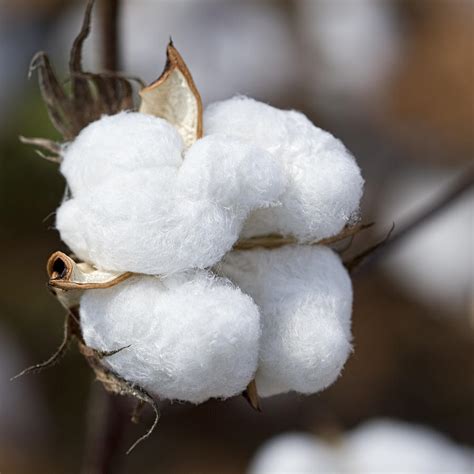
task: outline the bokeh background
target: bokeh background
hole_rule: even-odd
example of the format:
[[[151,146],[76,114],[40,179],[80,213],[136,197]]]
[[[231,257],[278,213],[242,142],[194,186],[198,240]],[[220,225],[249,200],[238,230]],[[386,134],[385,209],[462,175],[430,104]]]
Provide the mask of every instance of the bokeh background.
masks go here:
[[[472,162],[474,143],[474,2],[470,0],[237,0],[123,0],[119,25],[122,70],[149,82],[158,76],[164,64],[165,48],[170,34],[189,66],[205,103],[243,93],[279,107],[301,109],[318,125],[342,139],[357,157],[367,181],[362,216],[377,225],[357,238],[349,253],[366,247],[385,235],[394,221],[395,233],[427,209],[454,184]],[[263,413],[255,413],[241,397],[224,402],[212,401],[197,407],[185,404],[165,405],[157,431],[129,457],[122,454],[152,419],[147,411],[141,425],[127,425],[121,439],[115,473],[243,473],[260,443],[286,430],[302,430],[331,437],[374,417],[390,417],[431,426],[459,444],[474,445],[474,392],[473,215],[474,193],[471,189],[355,278],[355,296],[353,326],[355,350],[340,379],[327,391],[310,397],[290,395],[263,400]],[[62,363],[42,373],[9,383],[9,378],[26,366],[47,358],[61,342],[63,310],[46,289],[45,261],[51,252],[64,248],[54,229],[54,211],[62,197],[65,183],[54,164],[40,159],[32,148],[18,143],[18,135],[60,138],[49,122],[35,78],[27,79],[29,61],[37,50],[47,50],[60,74],[66,70],[68,50],[80,26],[84,1],[35,0],[0,0],[0,472],[5,473],[80,473],[87,447],[87,430],[100,430],[102,392],[82,357],[73,348]],[[83,58],[87,69],[100,70],[100,21],[96,21]],[[91,397],[99,403],[88,409]],[[130,408],[121,402],[118,412]]]

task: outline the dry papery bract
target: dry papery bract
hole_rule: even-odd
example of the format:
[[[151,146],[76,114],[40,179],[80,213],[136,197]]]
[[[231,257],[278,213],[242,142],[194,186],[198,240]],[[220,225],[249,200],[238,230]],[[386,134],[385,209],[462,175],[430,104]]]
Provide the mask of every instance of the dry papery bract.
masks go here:
[[[56,77],[47,55],[43,52],[37,53],[33,59],[30,70],[38,70],[40,90],[51,120],[66,142],[73,140],[83,128],[103,115],[112,115],[124,110],[133,110],[133,89],[129,78],[117,73],[108,72],[96,73],[84,72],[81,63],[83,43],[89,33],[93,0],[88,0],[82,27],[72,46],[69,63],[70,89],[69,94]],[[63,341],[56,352],[46,361],[26,369],[18,376],[38,371],[55,363],[63,356],[71,340],[75,338],[81,352],[106,390],[121,395],[130,395],[136,399],[139,407],[149,403],[155,413],[155,420],[147,433],[133,444],[130,450],[139,442],[151,434],[157,423],[159,416],[157,401],[145,390],[139,386],[131,383],[109,369],[102,363],[103,359],[124,349],[124,347],[108,352],[99,351],[86,345],[82,333],[79,312],[80,297],[85,291],[109,288],[119,284],[131,277],[133,273],[117,273],[98,270],[90,264],[76,261],[62,252],[54,252],[47,262],[48,285],[66,311]],[[167,50],[167,63],[161,76],[154,82],[140,91],[141,103],[138,111],[165,119],[176,127],[186,147],[190,146],[203,135],[203,114],[201,98],[186,64],[170,40]],[[234,250],[251,250],[257,248],[271,249],[298,243],[296,238],[276,235],[269,235],[239,240],[234,246]],[[38,152],[42,157],[60,163],[63,144],[42,138],[30,138],[20,137],[20,141],[46,150],[48,155]],[[347,239],[350,245],[354,236],[372,225],[358,222],[344,228],[337,236],[317,241],[305,245],[331,245]],[[261,410],[255,381],[251,381],[243,395],[254,409]],[[345,266],[350,268],[361,260],[354,259]],[[136,421],[137,416],[133,415],[132,420]]]

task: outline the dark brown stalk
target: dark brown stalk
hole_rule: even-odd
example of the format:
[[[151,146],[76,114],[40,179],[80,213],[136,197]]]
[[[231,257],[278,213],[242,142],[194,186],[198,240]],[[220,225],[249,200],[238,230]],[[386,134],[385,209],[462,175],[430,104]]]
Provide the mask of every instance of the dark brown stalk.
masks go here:
[[[102,52],[102,66],[105,71],[117,71],[121,69],[119,54],[120,45],[119,26],[120,4],[119,0],[103,0],[99,3],[100,9]]]
[[[118,456],[124,433],[126,424],[129,420],[124,398],[107,392],[100,384],[92,382],[87,420],[87,430],[85,455],[83,465],[82,474],[109,474],[118,472],[117,465]]]
[[[115,469],[121,442],[129,416],[125,409],[123,397],[108,393],[94,381],[92,382],[86,442],[83,474],[108,474],[116,471]],[[99,4],[102,41],[102,68],[113,73],[119,69],[119,48],[118,27],[120,0],[101,0]]]

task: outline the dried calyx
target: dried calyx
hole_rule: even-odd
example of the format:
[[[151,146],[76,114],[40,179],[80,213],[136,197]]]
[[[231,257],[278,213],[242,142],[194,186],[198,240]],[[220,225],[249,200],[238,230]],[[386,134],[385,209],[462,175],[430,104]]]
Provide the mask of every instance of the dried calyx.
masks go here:
[[[183,139],[185,146],[188,147],[198,139],[202,137],[203,132],[202,109],[202,100],[191,75],[183,59],[170,40],[167,49],[167,60],[165,68],[161,76],[153,83],[140,91],[142,100],[139,111],[143,113],[154,115],[165,119],[176,127]]]

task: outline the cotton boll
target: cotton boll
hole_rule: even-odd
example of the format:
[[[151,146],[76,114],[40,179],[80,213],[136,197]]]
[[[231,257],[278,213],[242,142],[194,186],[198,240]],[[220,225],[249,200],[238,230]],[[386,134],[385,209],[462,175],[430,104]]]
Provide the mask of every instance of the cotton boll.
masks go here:
[[[300,474],[333,473],[339,472],[337,458],[328,445],[312,435],[303,433],[286,433],[269,440],[259,449],[251,463],[247,472],[249,474]]]
[[[467,474],[471,472],[474,461],[473,451],[455,445],[438,433],[424,427],[387,420],[378,420],[364,424],[345,437],[344,451],[348,472],[365,473],[372,473],[381,472],[389,474],[404,472],[415,474],[425,474],[446,473]]]
[[[114,177],[119,173],[128,173],[138,169],[153,169],[162,168],[166,166],[175,167],[181,166],[182,158],[183,142],[177,130],[168,122],[163,119],[140,113],[122,112],[112,116],[105,116],[84,128],[75,140],[65,148],[60,169],[65,177],[74,196],[90,192],[94,187],[102,185],[106,180]]]
[[[151,122],[141,114],[121,114],[113,117],[105,117],[88,127],[69,148],[65,161],[66,175],[75,190],[71,199],[65,201],[57,211],[56,226],[65,242],[78,257],[102,269],[152,274],[172,273],[190,268],[206,268],[220,260],[238,238],[245,220],[251,210],[275,201],[281,193],[283,185],[282,174],[278,164],[267,153],[252,145],[231,137],[209,136],[197,142],[189,149],[182,162],[179,156],[182,144],[174,138],[174,131],[166,139],[167,127],[162,127],[162,120],[152,118]],[[136,155],[136,141],[120,140],[120,133],[140,137],[143,129],[142,143],[156,151],[143,158]],[[103,164],[98,166],[97,176],[93,177],[94,163],[102,158]],[[119,148],[115,149],[109,137],[114,137]],[[154,132],[162,133],[155,140]],[[126,123],[128,132],[123,129]]]
[[[256,381],[259,394],[265,397],[294,390],[306,394],[321,391],[335,381],[351,351],[351,333],[350,324],[352,304],[352,289],[350,279],[338,256],[328,248],[320,246],[288,246],[279,249],[230,252],[218,266],[218,271],[226,276],[254,299],[260,309],[263,323],[260,347],[260,358]]]
[[[205,271],[197,271],[166,278],[150,277],[134,277],[110,289],[87,291],[81,299],[80,313],[83,336],[88,346],[102,350],[111,350],[131,346],[104,360],[108,367],[130,382],[137,384],[159,397],[200,403],[212,397],[226,398],[241,393],[252,379],[257,366],[260,331],[259,312],[252,300],[225,280],[214,277]]]
[[[281,206],[256,210],[248,220],[241,236],[246,237],[275,233],[286,235],[294,235],[302,241],[325,238],[337,234],[346,225],[352,222],[357,215],[363,188],[363,180],[358,167],[354,159],[341,142],[328,133],[314,126],[303,114],[293,111],[283,111],[248,98],[239,97],[210,105],[206,110],[204,116],[205,134],[221,134],[235,136],[260,147],[269,152],[277,162],[281,164],[286,180],[286,189],[280,198]]]

